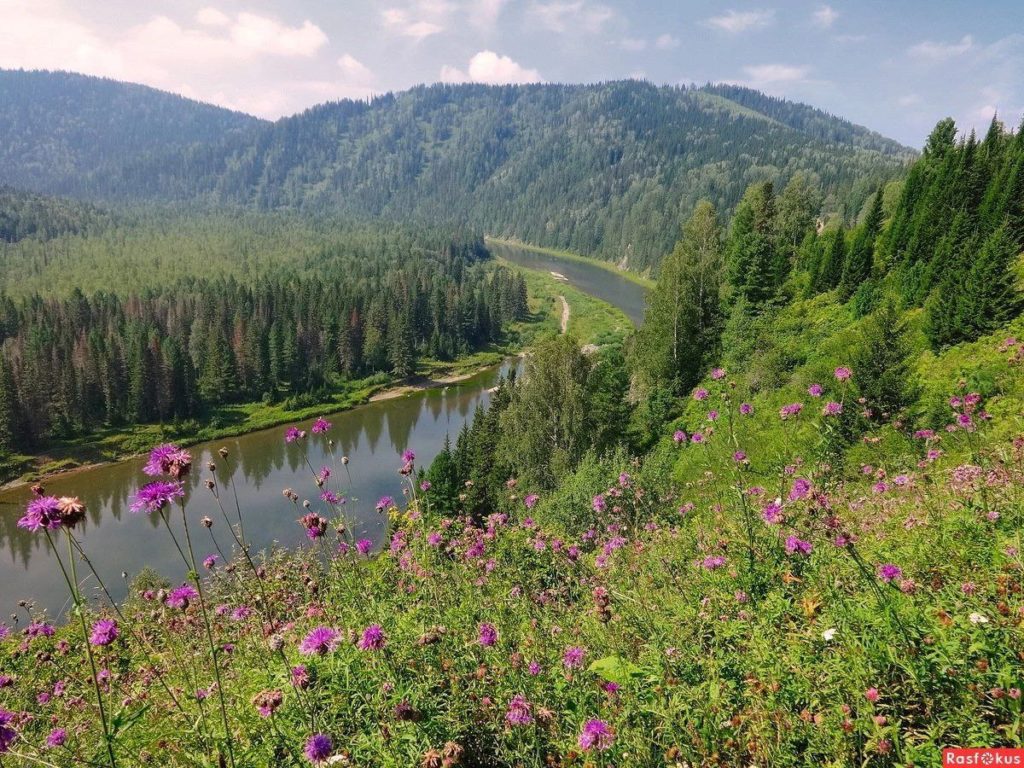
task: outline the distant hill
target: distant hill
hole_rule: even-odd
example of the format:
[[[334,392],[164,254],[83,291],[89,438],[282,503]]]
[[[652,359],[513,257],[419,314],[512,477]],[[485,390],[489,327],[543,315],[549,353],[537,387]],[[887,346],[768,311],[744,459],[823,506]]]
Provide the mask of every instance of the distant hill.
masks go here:
[[[240,205],[262,209],[293,208],[351,216],[465,224],[486,232],[600,256],[639,270],[655,265],[676,238],[678,225],[703,197],[728,214],[751,181],[769,179],[782,184],[799,171],[807,172],[822,186],[826,210],[854,216],[877,183],[902,171],[914,150],[815,109],[731,86],[668,87],[630,80],[592,85],[425,85],[365,102],[332,102],[272,123],[138,86],[67,74],[0,71],[0,133],[15,137],[0,148],[0,182],[39,191],[113,201],[192,201],[207,205]]]

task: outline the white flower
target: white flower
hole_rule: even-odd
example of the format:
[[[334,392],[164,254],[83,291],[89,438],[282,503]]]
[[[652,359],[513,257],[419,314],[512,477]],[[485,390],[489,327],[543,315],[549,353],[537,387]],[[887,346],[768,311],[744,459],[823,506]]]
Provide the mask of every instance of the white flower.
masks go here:
[[[822,632],[822,638],[827,642],[833,640],[837,632],[836,628],[829,628]]]
[[[988,623],[988,618],[981,614],[976,612],[972,612],[969,616],[969,620],[974,624],[981,624]]]

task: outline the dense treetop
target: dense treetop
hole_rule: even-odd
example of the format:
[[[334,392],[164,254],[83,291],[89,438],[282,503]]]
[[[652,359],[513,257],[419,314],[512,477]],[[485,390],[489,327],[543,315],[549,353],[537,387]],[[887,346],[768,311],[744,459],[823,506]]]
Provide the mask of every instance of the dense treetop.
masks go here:
[[[3,71],[0,75],[0,130],[14,137],[0,156],[0,181],[44,192],[123,201],[170,200],[251,206],[262,209],[298,208],[361,216],[466,223],[476,229],[608,258],[644,271],[671,249],[675,229],[703,198],[727,215],[751,181],[766,180],[782,185],[800,170],[812,175],[823,191],[825,210],[854,216],[873,187],[899,172],[913,151],[807,106],[771,99],[746,89],[662,87],[632,80],[591,85],[425,86],[363,102],[343,101],[320,106],[270,124],[147,89],[68,75]]]

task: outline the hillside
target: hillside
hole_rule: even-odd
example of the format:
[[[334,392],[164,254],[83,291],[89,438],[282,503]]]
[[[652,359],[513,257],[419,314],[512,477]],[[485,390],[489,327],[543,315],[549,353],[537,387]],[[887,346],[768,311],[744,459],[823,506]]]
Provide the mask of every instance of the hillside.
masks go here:
[[[1,72],[0,95],[11,94],[0,113],[0,127],[15,136],[0,156],[0,182],[46,192],[120,201],[168,200],[252,206],[260,209],[299,208],[312,211],[437,222],[460,221],[485,232],[608,258],[640,271],[653,267],[673,243],[677,227],[700,199],[710,199],[721,211],[730,211],[751,181],[765,178],[781,185],[801,170],[821,185],[826,210],[854,217],[874,185],[899,173],[914,151],[810,107],[769,98],[745,89],[660,87],[626,80],[595,85],[425,86],[363,102],[328,103],[270,124],[137,86],[58,74]]]

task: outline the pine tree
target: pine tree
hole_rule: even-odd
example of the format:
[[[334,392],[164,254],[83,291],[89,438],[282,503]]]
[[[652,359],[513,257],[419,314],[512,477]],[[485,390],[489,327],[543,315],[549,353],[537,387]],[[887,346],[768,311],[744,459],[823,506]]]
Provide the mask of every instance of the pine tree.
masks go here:
[[[883,219],[882,198],[882,190],[880,187],[874,195],[871,207],[864,221],[857,230],[849,251],[846,256],[839,286],[840,299],[846,300],[856,291],[858,286],[870,277],[872,269],[875,241],[881,229]]]
[[[859,342],[854,348],[851,357],[854,381],[874,421],[886,421],[894,418],[917,400],[918,388],[910,360],[910,350],[907,325],[892,299],[887,299],[878,310],[864,321]]]

